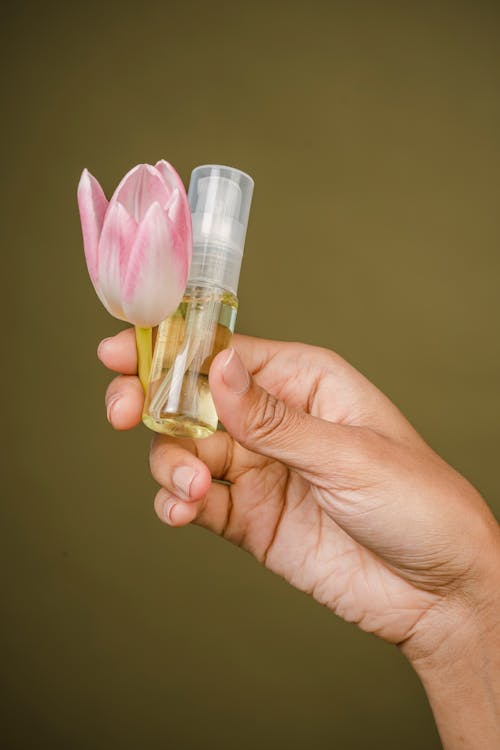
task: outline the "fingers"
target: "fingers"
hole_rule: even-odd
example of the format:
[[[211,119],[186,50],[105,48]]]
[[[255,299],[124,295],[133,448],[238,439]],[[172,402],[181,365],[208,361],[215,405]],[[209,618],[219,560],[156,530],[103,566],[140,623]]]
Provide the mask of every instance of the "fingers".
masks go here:
[[[129,430],[140,423],[142,415],[142,408],[144,404],[144,392],[137,377],[131,377],[137,373],[137,353],[135,343],[134,328],[128,328],[116,335],[102,341],[97,348],[97,355],[103,364],[111,370],[124,374],[112,380],[107,389],[105,400],[107,421],[117,430]]]
[[[158,483],[175,493],[175,487],[171,480],[172,467],[185,464],[196,470],[203,467],[207,470],[208,477],[230,481],[235,481],[238,472],[245,468],[239,454],[245,454],[247,463],[252,460],[249,454],[234,444],[233,440],[227,432],[217,431],[209,437],[197,440],[178,438],[156,434],[152,441],[150,453],[150,466],[152,474]],[[259,464],[264,460],[255,455],[254,462]],[[209,488],[207,484],[205,491]]]
[[[116,430],[128,430],[140,423],[141,419],[144,400],[144,393],[137,377],[131,377],[137,373],[137,360],[134,329],[129,328],[112,337],[102,340],[98,347],[97,356],[107,368],[124,374],[112,380],[106,391],[105,402],[108,421]]]
[[[102,361],[105,366],[114,371],[129,375],[133,375],[137,373],[137,355],[134,328],[129,328],[122,331],[116,335],[105,339],[100,342],[97,351],[98,358]]]
[[[117,377],[112,380],[107,389],[105,399],[106,412],[108,420],[113,427],[118,430],[125,430],[130,429],[140,423],[142,415],[142,411],[144,399],[144,392],[137,377],[133,376],[123,375]]]
[[[128,328],[111,337],[103,339],[98,346],[97,353],[98,357],[106,367],[114,371],[131,375],[137,373],[137,357],[134,328]],[[250,371],[254,373],[263,368],[270,359],[285,348],[292,348],[297,345],[291,343],[267,340],[239,334],[235,334],[233,338],[235,345],[241,353]]]
[[[329,487],[335,478],[340,482],[353,481],[363,450],[362,430],[316,418],[302,410],[294,408],[262,388],[248,372],[235,349],[219,352],[213,362],[210,371],[210,387],[219,417],[228,432],[240,444],[249,450],[280,461],[297,470],[307,479],[323,479]]]
[[[273,358],[280,353],[282,354],[288,350],[290,352],[303,345],[290,342],[284,342],[249,336],[241,334],[234,334],[232,338],[232,343],[241,355],[244,360],[249,371],[254,375],[264,368]]]
[[[402,442],[421,444],[422,440],[394,404],[360,373],[336,354],[325,349],[294,342],[273,341],[239,334],[233,336],[234,344],[249,372],[264,389],[284,401],[291,407],[308,412],[325,420],[368,427]],[[130,328],[101,342],[98,349],[98,356],[109,369],[126,374],[136,374],[137,360],[134,329]]]
[[[324,348],[295,342],[282,342],[235,335],[233,339],[234,346],[249,372],[260,386],[292,407],[331,422],[370,428],[407,444],[422,444],[422,439],[396,406],[371,382],[335,352]]]
[[[183,526],[193,522],[217,534],[222,535],[226,527],[230,505],[230,488],[224,484],[212,483],[205,497],[196,501],[187,501],[181,499],[164,488],[159,489],[154,501],[154,508],[158,517],[162,522],[175,527]]]
[[[156,495],[154,502],[154,509],[159,519],[163,522],[171,526],[183,526],[192,522],[195,518],[198,512],[198,508],[202,501],[188,503],[183,501],[163,488],[161,488]]]
[[[160,520],[172,526],[182,526],[194,521],[216,533],[222,533],[226,524],[230,499],[230,487],[226,485],[212,482],[212,474],[219,475],[223,473],[230,439],[226,433],[218,432],[209,438],[197,441],[175,439],[157,435],[154,437],[150,457],[151,474],[162,486],[155,497],[154,508]]]
[[[182,441],[156,436],[154,436],[150,456],[150,466],[153,477],[164,489],[177,498],[188,501],[196,501],[202,499],[209,489],[212,477],[209,469],[205,463],[197,457],[193,445],[194,441]]]

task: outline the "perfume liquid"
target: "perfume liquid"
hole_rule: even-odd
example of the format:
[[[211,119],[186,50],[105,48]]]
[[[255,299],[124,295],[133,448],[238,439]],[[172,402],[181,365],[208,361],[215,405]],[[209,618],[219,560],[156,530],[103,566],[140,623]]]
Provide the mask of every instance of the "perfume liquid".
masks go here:
[[[218,419],[208,383],[208,374],[211,363],[218,352],[229,347],[234,329],[238,303],[236,296],[224,289],[212,286],[192,285],[187,288],[184,298],[176,312],[163,321],[158,328],[150,377],[143,415],[143,422],[154,431],[179,437],[201,438],[209,436],[217,429]]]

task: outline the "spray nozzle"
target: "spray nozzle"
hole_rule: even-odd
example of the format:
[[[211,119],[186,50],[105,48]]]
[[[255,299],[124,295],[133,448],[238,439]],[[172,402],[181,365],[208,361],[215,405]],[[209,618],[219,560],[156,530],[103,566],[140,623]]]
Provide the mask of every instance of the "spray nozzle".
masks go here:
[[[240,170],[220,165],[204,165],[194,169],[191,176],[188,195],[192,214],[193,232],[193,259],[190,279],[210,283],[217,283],[235,292],[237,285],[244,245],[254,184],[252,178]]]

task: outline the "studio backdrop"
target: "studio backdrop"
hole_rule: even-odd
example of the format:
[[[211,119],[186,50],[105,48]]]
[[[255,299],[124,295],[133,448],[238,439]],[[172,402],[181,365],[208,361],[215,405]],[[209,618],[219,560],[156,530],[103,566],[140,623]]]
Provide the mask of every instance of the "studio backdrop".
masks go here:
[[[494,2],[202,2],[20,2],[3,3],[1,38],[3,89],[2,142],[3,392],[2,571],[2,746],[9,750],[43,748],[80,750],[312,748],[431,750],[440,746],[422,687],[398,650],[356,629],[264,569],[243,552],[196,526],[173,530],[159,523],[151,506],[157,487],[148,470],[150,432],[144,427],[116,433],[105,420],[104,393],[111,376],[96,358],[97,342],[125,327],[106,313],[95,296],[85,267],[75,191],[83,167],[97,175],[108,195],[133,164],[168,159],[186,182],[196,164],[223,163],[252,174],[255,189],[239,289],[237,332],[325,346],[341,354],[392,399],[429,443],[476,486],[499,513],[500,375],[499,335],[500,7]]]

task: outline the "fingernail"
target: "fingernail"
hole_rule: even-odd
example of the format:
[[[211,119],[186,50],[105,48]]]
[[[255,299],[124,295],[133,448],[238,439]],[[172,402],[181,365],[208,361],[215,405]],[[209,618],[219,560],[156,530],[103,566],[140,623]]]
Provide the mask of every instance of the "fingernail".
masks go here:
[[[250,384],[250,376],[239,356],[233,347],[222,369],[222,377],[227,387],[235,394],[243,394],[248,388]]]
[[[189,498],[190,494],[190,487],[197,472],[192,467],[186,466],[180,466],[175,468],[172,475],[172,479],[180,497]]]
[[[97,355],[100,360],[103,351],[106,347],[108,343],[112,340],[112,337],[110,337],[103,339],[99,344],[97,350]]]
[[[119,393],[113,395],[106,404],[106,410],[107,418],[108,422],[112,423],[112,416],[115,409],[117,402],[121,399],[121,394]]]
[[[164,516],[166,520],[169,524],[172,522],[171,515],[173,510],[177,503],[174,499],[170,499],[165,502],[164,509]]]

